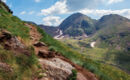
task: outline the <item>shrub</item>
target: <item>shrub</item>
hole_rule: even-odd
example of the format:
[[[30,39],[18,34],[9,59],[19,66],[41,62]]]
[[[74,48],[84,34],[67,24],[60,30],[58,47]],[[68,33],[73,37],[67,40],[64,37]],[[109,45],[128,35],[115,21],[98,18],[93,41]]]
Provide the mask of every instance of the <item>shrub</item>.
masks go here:
[[[76,80],[77,78],[77,72],[74,68],[72,71],[72,73],[69,78],[68,80]]]

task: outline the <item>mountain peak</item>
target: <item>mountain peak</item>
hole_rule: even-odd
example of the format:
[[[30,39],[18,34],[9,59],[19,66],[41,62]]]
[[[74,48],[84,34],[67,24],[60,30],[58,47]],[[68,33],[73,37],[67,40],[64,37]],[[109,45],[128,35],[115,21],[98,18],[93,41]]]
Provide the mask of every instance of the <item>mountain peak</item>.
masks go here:
[[[78,12],[73,14],[70,16],[75,16],[73,15],[80,16],[86,16],[83,14]]]
[[[75,13],[71,15],[62,22],[59,27],[60,27],[60,28],[63,32],[64,35],[69,34],[69,36],[82,36],[84,34],[90,34],[94,31],[91,30],[94,30],[94,29],[92,29],[93,27],[94,28],[94,22],[96,21],[87,16],[81,13]],[[89,29],[91,31],[86,31],[88,30],[85,28],[91,28],[91,29]]]
[[[128,22],[130,22],[130,20],[128,18],[121,16],[117,14],[108,14],[110,15],[105,15],[102,17],[100,18],[102,19],[99,19],[97,24],[95,25],[97,25],[96,28],[97,30],[102,28],[103,27],[110,26],[108,27],[112,26],[111,27],[117,26],[116,27],[118,26],[119,28],[118,24],[119,25],[125,24],[126,25],[125,23]]]
[[[107,20],[111,20],[109,19],[114,20],[126,20],[124,21],[129,20],[128,18],[121,16],[117,14],[110,14],[108,15],[104,15],[103,18],[102,16],[100,20],[102,21]]]

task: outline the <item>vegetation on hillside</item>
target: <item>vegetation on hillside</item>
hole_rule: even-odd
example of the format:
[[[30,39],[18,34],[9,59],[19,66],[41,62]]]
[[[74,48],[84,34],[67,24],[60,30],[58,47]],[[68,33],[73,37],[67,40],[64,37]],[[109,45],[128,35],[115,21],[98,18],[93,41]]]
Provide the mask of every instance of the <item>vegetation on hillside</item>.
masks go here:
[[[54,50],[60,53],[64,56],[72,61],[77,64],[80,65],[85,68],[90,70],[92,72],[96,74],[99,79],[104,80],[128,80],[130,79],[130,75],[129,75],[123,71],[119,69],[109,65],[100,63],[96,61],[92,61],[91,59],[87,58],[87,56],[80,54],[75,51],[74,51],[68,47],[64,44],[56,40],[55,40],[50,36],[45,33],[42,29],[38,27],[38,31],[43,35],[41,36],[45,36],[40,40],[44,42],[50,46],[51,48],[49,49]]]
[[[87,55],[88,58],[102,62],[108,64],[119,67],[125,71],[126,71],[130,72],[130,53],[130,28],[129,23],[130,25],[130,20],[126,18],[119,15],[114,14],[110,14],[110,15],[103,16],[100,20],[97,21],[96,26],[95,25],[97,31],[92,35],[85,39],[77,39],[71,38],[60,40],[66,43],[69,46],[77,51],[86,55]],[[93,42],[96,42],[96,44],[94,48],[91,47],[91,43]]]
[[[74,51],[62,43],[54,39],[44,32],[41,28],[37,27],[38,31],[41,33],[42,37],[41,41],[42,41],[47,44],[50,48],[50,50],[54,50],[60,53],[64,56],[69,59],[75,63],[80,65],[85,68],[90,70],[91,72],[95,73],[100,80],[130,80],[130,76],[126,73],[117,68],[111,66],[106,64],[100,64],[99,62],[89,59],[85,56]],[[12,70],[9,72],[3,71],[5,70],[0,69],[0,79],[5,80],[30,80],[34,77],[39,75],[37,73],[39,72],[37,68],[39,68],[39,66],[37,62],[37,58],[34,54],[34,52],[33,48],[28,47],[28,49],[31,53],[30,56],[25,55],[21,53],[18,53],[18,55],[15,55],[14,52],[7,50],[9,51],[5,50],[0,44],[0,62],[3,63],[8,64]],[[21,37],[24,42],[24,43],[28,43],[26,41],[30,42],[29,41],[30,38],[29,33],[29,28],[24,25],[24,22],[23,22],[19,19],[16,17],[15,17],[10,13],[8,13],[5,9],[7,8],[3,7],[5,8],[0,8],[0,29],[5,29],[12,33],[13,36]],[[73,73],[72,79],[75,79],[76,73],[74,70]],[[0,6],[4,6],[2,5],[0,4]]]
[[[37,73],[38,67],[39,66],[38,63],[37,57],[35,56],[33,48],[31,48],[31,46],[27,45],[30,46],[26,49],[28,49],[29,52],[30,50],[30,55],[26,55],[22,53],[17,53],[17,56],[13,51],[7,50],[1,45],[3,45],[1,42],[0,47],[0,65],[1,63],[0,72],[0,80],[32,80],[33,76],[34,78],[34,73],[36,75],[35,76],[38,76],[38,74],[36,74],[35,73]],[[12,11],[2,2],[0,2],[0,30],[4,30],[3,29],[8,31],[11,32],[11,35],[14,36],[20,37],[23,42],[24,44],[25,42],[25,44],[29,42],[29,37],[30,39],[29,32],[29,28],[25,26],[23,21],[22,21],[18,18],[17,17],[12,15],[10,11]],[[5,67],[4,66],[2,70],[2,65],[6,66]],[[7,69],[6,67],[7,65]]]
[[[82,36],[83,34],[87,34],[87,35],[91,34],[95,32],[95,27],[94,27],[96,20],[91,19],[91,18],[84,15],[80,13],[76,13],[74,14],[73,14],[63,21],[59,26],[59,28],[63,31],[64,35],[67,34],[65,35],[74,36]]]

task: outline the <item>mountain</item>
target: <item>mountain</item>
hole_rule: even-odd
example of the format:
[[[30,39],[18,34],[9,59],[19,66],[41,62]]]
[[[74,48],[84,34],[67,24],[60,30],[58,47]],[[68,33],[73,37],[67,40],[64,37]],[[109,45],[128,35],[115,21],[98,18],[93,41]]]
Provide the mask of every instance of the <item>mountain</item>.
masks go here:
[[[109,14],[111,15],[106,15],[102,17],[100,18],[102,19],[99,19],[96,25],[96,28],[97,30],[102,28],[105,27],[109,27],[107,26],[112,27],[110,26],[115,27],[113,26],[117,27],[117,25],[123,26],[125,24],[127,27],[128,25],[124,23],[130,22],[130,20],[129,19],[124,17],[117,14]],[[124,28],[125,28],[125,27],[124,26]]]
[[[97,22],[96,26],[97,25],[96,27],[97,31],[96,35],[98,35],[98,39],[99,37],[101,41],[99,42],[103,42],[104,41],[110,45],[115,47],[116,49],[118,46],[118,50],[120,47],[120,49],[124,49],[129,51],[130,44],[129,46],[130,38],[129,40],[130,34],[130,27],[129,23],[130,25],[130,20],[126,18],[116,14],[112,14],[104,16]]]
[[[38,25],[41,27],[49,34],[54,37],[59,37],[56,39],[62,38],[60,37],[64,37],[68,36],[66,37],[70,36],[74,37],[81,36],[87,37],[87,35],[89,35],[93,34],[96,30],[95,25],[97,21],[97,20],[92,19],[89,17],[83,14],[79,13],[74,13],[76,14],[73,14],[67,18],[57,27],[53,27],[41,25]]]
[[[57,27],[60,32],[55,35],[54,36],[55,39],[59,39],[63,42],[65,43],[72,48],[81,53],[83,53],[88,56],[92,59],[97,60],[102,62],[111,64],[122,69],[127,72],[130,72],[129,70],[130,64],[130,53],[130,28],[129,23],[130,25],[130,21],[129,19],[124,17],[117,14],[115,14],[105,15],[98,20],[94,20],[80,13],[75,13],[70,16],[61,23],[59,27]],[[50,34],[55,31],[51,30],[50,29]],[[88,36],[86,37],[81,37],[81,36],[86,35]],[[91,34],[88,33],[91,28]],[[69,35],[66,37],[69,39],[66,39],[65,35]],[[86,29],[87,31],[87,33],[83,33],[85,32]],[[93,26],[89,24],[91,24],[92,22]],[[88,26],[86,23],[89,23]],[[73,38],[73,37],[77,37],[78,38]],[[82,21],[84,22],[82,25]],[[92,52],[93,54],[93,55],[91,54]],[[85,22],[83,21],[86,20]],[[100,57],[99,55],[100,52]],[[85,27],[84,25],[85,24]],[[80,34],[80,37],[79,36]]]
[[[58,28],[59,29],[58,27],[51,26],[39,25],[42,29],[44,29],[46,33],[47,33],[53,37],[59,34]]]
[[[12,12],[9,11],[11,11],[7,5],[0,0],[0,80],[130,80],[129,74],[128,74],[121,70],[113,66],[101,63],[97,61],[94,61],[90,59],[85,55],[77,52],[66,45],[65,44],[54,39],[35,24],[31,22],[27,22],[23,21],[16,16],[13,16]]]
[[[64,39],[60,40],[62,41],[77,51],[86,55],[92,59],[95,60],[100,61],[104,63],[113,65],[120,68],[125,71],[129,73],[130,71],[130,52],[130,21],[129,19],[119,15],[115,14],[109,14],[111,15],[106,15],[102,17],[97,22],[95,26],[96,30],[92,35],[84,39],[71,39],[73,38]]]
[[[94,25],[95,25],[96,20],[92,19],[89,17],[80,13],[76,13],[74,14],[73,14],[64,20],[59,26],[59,27],[63,32],[64,35],[75,36],[82,36],[84,34],[88,35],[94,33],[95,29]]]

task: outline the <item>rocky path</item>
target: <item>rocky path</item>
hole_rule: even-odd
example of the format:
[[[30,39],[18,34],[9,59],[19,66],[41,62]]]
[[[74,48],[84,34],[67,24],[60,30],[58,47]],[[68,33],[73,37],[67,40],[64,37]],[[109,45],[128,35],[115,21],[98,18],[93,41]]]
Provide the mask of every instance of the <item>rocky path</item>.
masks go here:
[[[67,78],[68,78],[71,73],[72,75],[72,69],[76,69],[78,71],[77,76],[77,80],[97,80],[97,79],[94,74],[90,72],[85,69],[84,69],[78,65],[77,65],[73,63],[68,59],[59,54],[60,53],[50,51],[48,50],[48,46],[42,42],[39,42],[39,41],[41,38],[41,36],[39,32],[38,32],[36,27],[32,25],[26,24],[26,27],[27,25],[30,29],[30,33],[32,45],[34,45],[34,47],[36,55],[40,56],[39,57],[39,62],[42,66],[42,68],[46,70],[46,74],[48,74],[41,79],[39,80],[67,80]]]

